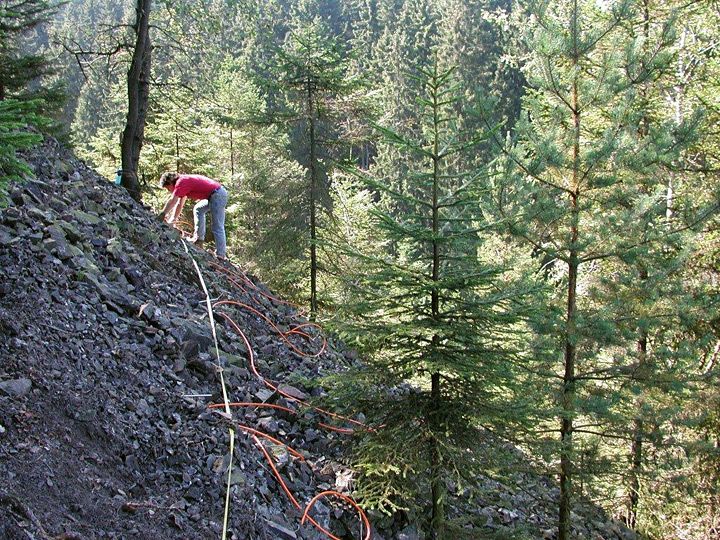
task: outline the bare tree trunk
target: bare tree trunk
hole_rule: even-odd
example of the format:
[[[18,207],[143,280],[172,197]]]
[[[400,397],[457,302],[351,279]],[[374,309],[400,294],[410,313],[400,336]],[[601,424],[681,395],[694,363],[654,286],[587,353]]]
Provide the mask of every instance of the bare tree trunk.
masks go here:
[[[627,521],[627,526],[631,529],[635,529],[637,525],[638,509],[640,497],[640,475],[642,463],[643,443],[643,419],[638,415],[634,424],[634,430],[631,454],[632,463],[630,471],[630,479]]]
[[[567,333],[565,341],[565,368],[563,381],[561,426],[560,430],[561,438],[560,461],[560,492],[558,530],[558,540],[570,540],[572,497],[572,488],[574,449],[573,436],[574,428],[573,424],[576,376],[576,352],[575,335],[578,267],[576,250],[572,249],[570,255],[567,306]],[[573,242],[577,241],[577,227],[572,227]],[[576,198],[572,201],[577,204]]]
[[[637,411],[637,415],[634,421],[633,432],[633,437],[630,456],[631,460],[631,466],[629,471],[628,502],[626,521],[628,527],[632,529],[636,529],[638,516],[638,508],[640,500],[640,478],[642,466],[643,454],[644,431],[643,412],[643,400],[642,396],[636,400],[635,407]],[[640,329],[640,335],[637,342],[637,351],[639,366],[639,375],[642,379],[646,370],[648,340],[646,332]],[[640,274],[641,279],[647,279],[647,273],[642,267]]]
[[[636,416],[633,427],[633,437],[630,456],[631,464],[629,472],[628,503],[626,521],[628,527],[636,530],[638,517],[638,510],[640,499],[640,480],[643,457],[644,428],[643,413],[644,398],[641,394],[635,402]],[[646,329],[639,327],[638,332],[638,339],[636,343],[636,349],[638,365],[636,377],[644,382],[648,375],[648,334]],[[644,265],[640,264],[638,271],[638,277],[643,284],[648,280],[649,272]]]
[[[635,407],[637,411],[637,415],[634,421],[633,434],[633,439],[631,449],[631,463],[629,483],[628,509],[626,522],[628,527],[634,530],[636,529],[638,520],[638,510],[640,499],[640,478],[642,470],[644,434],[643,409],[643,400],[642,396],[636,400]],[[640,335],[637,344],[637,350],[639,366],[639,376],[644,378],[644,373],[646,369],[648,341],[646,330],[640,330]],[[647,272],[641,267],[640,278],[646,280],[647,278]]]
[[[443,478],[443,473],[442,458],[438,442],[434,437],[439,434],[434,433],[431,440],[430,453],[430,476],[432,503],[431,528],[430,538],[434,540],[443,540],[445,537],[445,507],[446,487]],[[438,416],[441,405],[441,382],[439,373],[433,373],[431,377],[431,415],[434,417],[430,419],[431,430],[437,430],[439,422]],[[433,342],[439,341],[437,336],[433,336]]]
[[[313,321],[318,311],[317,290],[317,251],[316,247],[317,239],[317,213],[316,209],[317,181],[317,165],[316,167],[317,153],[315,135],[315,116],[313,103],[314,97],[314,89],[312,81],[309,79],[307,83],[307,102],[308,110],[310,154],[309,158],[310,190],[310,252],[310,316]]]
[[[233,128],[230,126],[229,136],[230,134],[230,153],[231,175],[231,181],[234,181],[235,175],[234,151]]]
[[[152,0],[137,0],[136,7],[136,21],[134,27],[136,34],[136,43],[128,76],[128,112],[126,126],[123,133],[121,150],[122,162],[122,178],[121,183],[135,200],[141,201],[141,191],[138,176],[138,168],[140,152],[142,146],[148,105],[151,61],[151,45],[149,35],[149,20]]]
[[[176,121],[175,123],[176,132],[175,135],[175,149],[176,153],[175,155],[176,167],[175,172],[179,174],[181,171],[180,154],[179,145],[180,147],[179,140],[179,136],[177,132],[178,126]]]

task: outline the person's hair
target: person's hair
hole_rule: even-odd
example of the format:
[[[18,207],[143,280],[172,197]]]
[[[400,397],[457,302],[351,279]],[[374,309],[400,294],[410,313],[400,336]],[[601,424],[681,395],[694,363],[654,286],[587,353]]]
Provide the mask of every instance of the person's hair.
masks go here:
[[[178,174],[174,172],[166,172],[161,175],[160,180],[160,187],[163,188],[168,185],[175,184],[177,180]]]

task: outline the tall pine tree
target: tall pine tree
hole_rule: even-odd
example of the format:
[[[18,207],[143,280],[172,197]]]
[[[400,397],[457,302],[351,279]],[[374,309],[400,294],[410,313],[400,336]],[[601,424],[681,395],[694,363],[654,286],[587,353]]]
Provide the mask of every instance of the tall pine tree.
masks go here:
[[[285,46],[280,55],[278,84],[284,94],[287,107],[283,112],[270,111],[275,117],[294,126],[299,136],[293,138],[297,160],[306,170],[307,187],[303,212],[306,217],[309,236],[308,246],[310,310],[313,316],[318,312],[318,274],[322,268],[318,256],[318,232],[330,200],[328,193],[330,181],[329,173],[338,154],[333,152],[342,142],[339,126],[342,120],[352,116],[352,94],[358,89],[358,83],[350,77],[348,54],[320,20],[305,15],[296,22],[297,28],[288,34]]]
[[[568,3],[549,1],[525,5],[527,59],[524,69],[531,87],[525,100],[525,113],[515,132],[517,140],[506,145],[505,183],[496,187],[501,213],[513,221],[508,231],[535,251],[556,285],[556,297],[539,329],[548,353],[537,371],[550,374],[543,384],[556,399],[547,402],[547,421],[557,421],[559,436],[556,449],[560,489],[558,523],[560,540],[571,538],[571,511],[577,499],[577,481],[588,473],[610,472],[625,455],[608,451],[610,440],[632,440],[632,419],[635,414],[624,407],[626,384],[646,386],[659,382],[638,345],[658,303],[648,312],[647,294],[653,285],[642,268],[660,268],[662,254],[683,242],[679,234],[689,223],[666,223],[667,191],[662,168],[672,166],[682,148],[690,144],[696,118],[679,123],[665,118],[648,118],[642,90],[668,67],[675,37],[672,17],[664,23],[650,44],[635,34],[643,18],[634,1],[605,4],[575,0]],[[631,279],[636,296],[597,294],[604,280],[619,281],[621,273]],[[678,215],[688,211],[688,219],[694,222],[691,199],[677,198]],[[652,279],[663,279],[662,271]]]

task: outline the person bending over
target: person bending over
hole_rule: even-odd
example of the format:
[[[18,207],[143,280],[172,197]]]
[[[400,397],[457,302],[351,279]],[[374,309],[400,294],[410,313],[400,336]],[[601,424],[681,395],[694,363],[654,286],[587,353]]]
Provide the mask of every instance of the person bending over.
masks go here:
[[[173,223],[180,215],[187,198],[199,201],[193,207],[194,223],[194,234],[189,240],[199,247],[202,247],[205,235],[206,225],[206,213],[210,211],[212,219],[212,229],[215,240],[217,257],[222,259],[226,258],[226,238],[224,226],[225,212],[228,196],[226,189],[218,182],[205,176],[193,174],[180,174],[172,172],[164,172],[160,178],[160,186],[172,193],[157,218]]]

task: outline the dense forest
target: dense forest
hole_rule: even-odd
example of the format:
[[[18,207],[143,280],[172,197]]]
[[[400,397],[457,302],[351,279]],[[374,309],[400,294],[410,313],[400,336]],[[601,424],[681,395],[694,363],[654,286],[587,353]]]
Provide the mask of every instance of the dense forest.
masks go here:
[[[333,406],[361,413],[380,429],[359,433],[350,462],[360,474],[354,490],[361,505],[383,512],[405,511],[432,539],[460,538],[464,517],[448,510],[448,501],[481,474],[500,480],[518,466],[517,452],[558,484],[557,539],[570,539],[574,504],[590,500],[650,539],[707,539],[720,535],[720,230],[720,3],[711,0],[73,0],[1,0],[0,11],[0,190],[29,172],[15,154],[48,133],[58,137],[112,182],[118,177],[136,198],[159,210],[167,194],[156,186],[162,172],[199,173],[219,180],[229,190],[227,225],[229,257],[288,297],[308,305],[313,317],[359,352],[364,364],[331,384]]]

